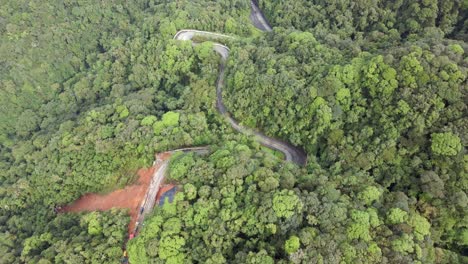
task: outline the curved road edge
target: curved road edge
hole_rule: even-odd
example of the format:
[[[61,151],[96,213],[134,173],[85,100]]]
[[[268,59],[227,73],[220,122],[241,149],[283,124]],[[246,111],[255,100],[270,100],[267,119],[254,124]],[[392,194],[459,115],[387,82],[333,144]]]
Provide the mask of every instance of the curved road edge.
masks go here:
[[[153,173],[151,181],[144,198],[140,205],[135,226],[135,228],[131,234],[136,235],[147,214],[151,212],[154,207],[156,201],[156,197],[161,187],[161,185],[165,177],[167,169],[168,169],[171,155],[176,152],[194,152],[201,155],[208,154],[209,152],[209,147],[205,146],[200,147],[196,147],[182,148],[168,151],[160,153],[156,155],[156,159],[152,166],[156,168]]]
[[[250,18],[254,26],[263,31],[267,31],[269,32],[273,30],[267,20],[258,6],[258,1],[256,0],[252,0],[250,1],[251,7],[251,11]]]
[[[226,46],[218,43],[214,43],[213,49],[222,57],[219,69],[218,79],[216,85],[217,102],[216,103],[218,110],[222,115],[226,117],[228,121],[235,130],[241,133],[254,136],[258,142],[265,146],[281,152],[285,155],[285,160],[290,161],[302,166],[306,165],[307,157],[305,152],[289,143],[268,137],[262,133],[252,130],[241,125],[230,116],[222,100],[222,88],[224,84],[225,69],[226,61],[229,55],[230,49]],[[180,40],[188,40],[192,41],[192,37],[199,36],[210,37],[214,36],[219,37],[226,37],[233,38],[226,35],[204,31],[183,29],[176,33],[173,39]]]

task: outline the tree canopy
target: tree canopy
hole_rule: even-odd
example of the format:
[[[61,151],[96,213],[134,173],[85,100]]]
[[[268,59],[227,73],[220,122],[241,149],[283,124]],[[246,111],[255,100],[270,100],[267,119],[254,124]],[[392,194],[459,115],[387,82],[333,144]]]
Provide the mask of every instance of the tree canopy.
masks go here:
[[[135,239],[129,241],[126,248],[132,263],[468,263],[468,157],[467,153],[468,1],[404,0],[256,1],[273,28],[272,32],[261,32],[250,22],[251,2],[238,0],[222,1],[148,1],[71,1],[20,0],[2,2],[0,13],[0,263],[119,263],[127,238],[128,213],[123,209],[103,212],[58,213],[56,209],[90,192],[104,193],[132,183],[139,168],[152,166],[155,153],[189,146],[209,146],[209,154],[182,153],[171,158],[165,181],[178,185],[174,202],[155,208]],[[242,125],[303,149],[309,157],[304,168],[284,161],[282,154],[259,144],[254,136],[237,133],[216,109],[216,82],[223,83],[222,95],[228,114]],[[197,44],[172,39],[177,31],[190,28],[232,35],[233,39],[196,39]],[[215,41],[221,41],[231,49],[225,67],[220,67],[220,56],[212,49]],[[225,68],[225,76],[219,76],[220,70]]]

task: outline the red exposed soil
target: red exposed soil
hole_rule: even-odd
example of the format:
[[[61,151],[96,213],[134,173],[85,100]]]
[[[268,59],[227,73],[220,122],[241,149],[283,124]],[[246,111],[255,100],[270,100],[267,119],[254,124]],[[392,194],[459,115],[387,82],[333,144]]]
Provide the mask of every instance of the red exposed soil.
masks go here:
[[[68,212],[94,211],[98,210],[101,211],[113,208],[125,208],[129,209],[131,220],[128,228],[129,232],[134,228],[137,217],[140,204],[144,198],[152,177],[154,170],[155,172],[156,167],[152,167],[147,169],[140,169],[138,172],[139,178],[136,184],[128,186],[123,189],[116,190],[110,193],[102,195],[93,193],[86,194],[71,204],[64,207],[61,211]]]
[[[172,154],[169,152],[162,152],[164,153],[157,154],[157,159],[164,160],[168,159]]]
[[[129,209],[129,213],[131,218],[128,228],[129,235],[134,230],[139,213],[140,206],[144,199],[151,182],[154,172],[158,170],[160,166],[160,162],[157,162],[157,165],[150,168],[146,168],[138,170],[139,179],[135,184],[128,186],[123,189],[116,190],[110,193],[101,195],[102,194],[90,193],[84,195],[74,202],[62,208],[59,212],[71,212],[94,211],[100,211],[109,210],[113,208],[118,208]],[[157,160],[162,161],[168,159],[171,155],[171,153],[164,152],[166,153],[157,154]]]

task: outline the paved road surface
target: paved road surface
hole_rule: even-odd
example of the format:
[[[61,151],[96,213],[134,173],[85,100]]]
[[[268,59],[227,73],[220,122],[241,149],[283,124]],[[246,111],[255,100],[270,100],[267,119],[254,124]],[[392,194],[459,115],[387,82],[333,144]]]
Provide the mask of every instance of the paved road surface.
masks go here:
[[[288,143],[267,137],[261,133],[254,131],[240,125],[230,116],[225,107],[222,100],[222,88],[224,84],[225,63],[229,55],[229,48],[221,44],[215,43],[213,48],[221,57],[220,69],[217,84],[217,107],[220,113],[225,116],[234,129],[242,133],[253,135],[261,144],[284,153],[286,160],[294,162],[300,165],[305,165],[307,158],[306,153],[300,149]],[[153,175],[150,185],[140,208],[138,219],[135,229],[137,230],[143,222],[146,215],[153,210],[156,197],[162,183],[169,164],[169,159],[160,159],[158,158],[153,165],[158,166]],[[264,31],[273,31],[257,5],[256,1],[251,0],[251,10],[250,18],[254,26]],[[191,40],[195,36],[219,37],[224,38],[233,38],[230,36],[208,32],[193,30],[180,30],[174,37],[174,39],[181,40]],[[170,151],[171,154],[177,151],[189,152],[193,151],[200,154],[205,154],[209,152],[208,147],[196,147],[194,148],[187,148]]]
[[[253,0],[251,2],[251,11],[250,18],[254,26],[263,31],[272,31],[272,29],[264,16],[261,10],[259,9],[257,1]]]
[[[232,118],[228,112],[222,100],[222,88],[224,84],[225,68],[226,61],[229,55],[229,48],[216,42],[212,48],[222,57],[219,69],[219,73],[216,86],[217,100],[217,107],[219,112],[226,117],[228,121],[234,129],[242,133],[255,136],[258,142],[265,146],[279,151],[285,154],[285,160],[293,162],[299,165],[305,165],[307,157],[304,151],[288,143],[268,137],[261,133],[250,129],[241,125]],[[194,36],[213,37],[230,37],[222,34],[195,30],[180,30],[173,38],[177,40],[191,40]]]
[[[139,211],[140,209],[137,219],[137,224],[135,225],[135,229],[138,229],[143,222],[147,214],[151,212],[154,206],[156,201],[156,197],[158,193],[165,176],[169,163],[170,159],[168,158],[171,156],[166,156],[166,158],[162,159],[158,156],[153,166],[156,166],[156,170],[154,171],[150,185],[144,198],[140,206]],[[191,148],[183,148],[170,151],[166,152],[168,154],[172,154],[176,152],[194,152],[200,154],[205,154],[209,153],[209,147],[193,147]]]
[[[261,133],[242,126],[233,119],[228,112],[222,100],[222,88],[224,84],[225,66],[230,51],[228,47],[218,43],[214,43],[213,48],[222,57],[219,69],[219,73],[216,86],[217,100],[217,107],[219,111],[228,121],[235,130],[245,134],[254,136],[258,142],[265,146],[283,152],[286,160],[301,165],[305,165],[307,157],[305,152],[298,148],[288,143],[276,139],[270,138]],[[158,157],[154,164],[157,168],[154,173],[149,187],[144,199],[141,204],[136,226],[136,230],[144,219],[147,214],[152,211],[155,203],[155,199],[162,183],[169,164],[169,158],[161,159]],[[196,36],[201,36],[211,38],[233,38],[232,36],[204,31],[192,30],[180,30],[173,38],[177,40],[191,40]],[[256,4],[256,1],[251,1],[251,13],[250,17],[254,26],[264,31],[271,31],[271,28]],[[192,148],[186,148],[169,151],[170,154],[180,151],[187,152],[196,152],[200,154],[206,154],[210,150],[206,147],[194,147]]]
[[[159,188],[164,178],[165,170],[166,172],[169,162],[169,158],[160,163],[158,169],[153,173],[152,180],[149,187],[145,197],[140,208],[139,214],[137,222],[142,223],[146,215],[151,212],[154,206],[156,196],[159,190]],[[143,207],[143,212],[142,210]]]

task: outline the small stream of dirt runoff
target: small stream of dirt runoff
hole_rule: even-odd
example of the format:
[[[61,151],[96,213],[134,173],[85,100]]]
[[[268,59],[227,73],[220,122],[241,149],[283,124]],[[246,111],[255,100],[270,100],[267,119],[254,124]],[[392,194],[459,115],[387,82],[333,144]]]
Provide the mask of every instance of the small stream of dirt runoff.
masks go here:
[[[158,169],[159,164],[149,168],[139,170],[138,172],[139,178],[137,182],[132,185],[125,187],[126,188],[116,190],[107,194],[103,194],[89,193],[84,195],[74,202],[62,208],[61,212],[72,212],[95,211],[101,211],[108,210],[115,208],[129,209],[129,213],[131,217],[131,220],[128,227],[128,232],[130,233],[134,230],[139,211],[140,205],[145,196],[151,181],[154,172]]]

